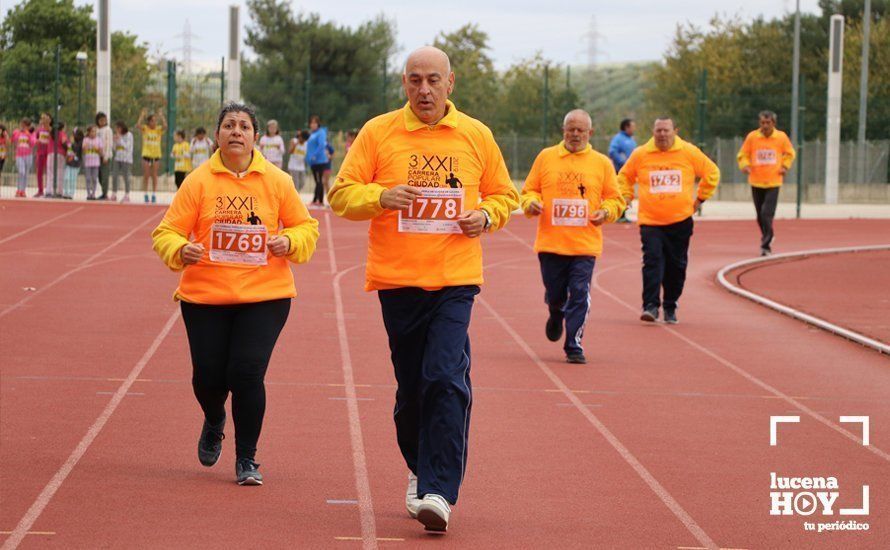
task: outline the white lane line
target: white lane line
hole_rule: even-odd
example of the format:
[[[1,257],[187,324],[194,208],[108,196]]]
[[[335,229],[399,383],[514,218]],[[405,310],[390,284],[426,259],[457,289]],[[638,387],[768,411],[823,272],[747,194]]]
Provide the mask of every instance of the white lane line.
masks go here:
[[[27,511],[0,550],[11,550],[17,548],[68,476],[87,451],[124,398],[128,391],[168,334],[179,317],[181,311],[177,308],[167,321],[152,343],[121,384],[104,409],[88,430],[66,461],[50,480]]]
[[[335,304],[346,401],[347,405],[352,453],[361,524],[363,549],[377,549],[376,523],[374,514],[361,425],[358,407],[358,401],[350,352],[340,282],[343,276],[361,266],[361,264],[353,266],[342,271],[338,271],[334,246],[332,226],[329,213],[325,213],[325,221],[331,273],[335,274],[332,282]]]
[[[26,234],[64,218],[84,209],[84,207],[82,206],[40,223],[6,237],[0,240],[0,245],[20,237]]]

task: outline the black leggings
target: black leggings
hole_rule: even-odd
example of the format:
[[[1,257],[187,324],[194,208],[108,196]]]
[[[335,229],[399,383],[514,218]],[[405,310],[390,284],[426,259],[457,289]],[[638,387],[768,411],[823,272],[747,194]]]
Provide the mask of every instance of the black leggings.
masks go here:
[[[265,411],[265,398],[264,377],[275,344],[288,316],[291,300],[287,298],[257,303],[230,305],[204,305],[181,302],[181,309],[188,336],[193,368],[192,382],[194,393],[209,423],[217,424],[224,418],[226,398],[232,392],[232,412],[235,429],[236,458],[254,458]]]
[[[311,165],[312,174],[315,181],[315,188],[313,202],[324,204],[324,195],[323,174],[327,164],[318,164],[316,165]]]

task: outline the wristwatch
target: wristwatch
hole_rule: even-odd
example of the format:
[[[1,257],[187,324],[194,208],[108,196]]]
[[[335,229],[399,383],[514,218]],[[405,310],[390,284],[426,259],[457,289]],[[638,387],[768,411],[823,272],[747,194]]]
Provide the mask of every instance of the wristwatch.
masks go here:
[[[483,213],[483,214],[485,218],[485,223],[483,229],[483,231],[488,231],[490,228],[492,224],[491,216],[490,215],[486,210],[482,209],[479,210]]]

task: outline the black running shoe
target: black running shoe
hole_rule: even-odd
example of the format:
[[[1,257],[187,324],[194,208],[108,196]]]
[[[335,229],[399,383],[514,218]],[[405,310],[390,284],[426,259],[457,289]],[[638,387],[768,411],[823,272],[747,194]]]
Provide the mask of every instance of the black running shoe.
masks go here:
[[[263,477],[258,470],[259,464],[248,458],[238,458],[236,461],[236,480],[239,485],[263,485]]]
[[[678,319],[676,315],[676,310],[671,310],[665,309],[664,314],[664,322],[667,324],[678,324]]]
[[[557,319],[551,314],[548,318],[545,328],[545,333],[548,340],[555,342],[561,339],[563,332],[563,323],[562,319]]]
[[[572,364],[587,364],[586,357],[581,353],[574,353],[567,355],[566,362]]]
[[[222,441],[225,437],[223,432],[225,424],[225,416],[222,421],[216,426],[212,426],[205,420],[203,424],[201,433],[198,444],[198,458],[202,465],[210,467],[216,464],[220,456],[222,448]]]
[[[659,312],[658,314],[658,309],[654,307],[650,307],[643,310],[643,311],[639,319],[646,322],[655,322],[658,318]]]

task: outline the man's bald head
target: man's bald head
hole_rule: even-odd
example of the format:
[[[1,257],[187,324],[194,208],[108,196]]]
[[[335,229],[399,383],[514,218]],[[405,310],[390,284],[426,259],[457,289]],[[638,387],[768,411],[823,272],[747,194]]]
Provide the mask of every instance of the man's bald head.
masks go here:
[[[582,109],[574,109],[566,114],[564,118],[563,127],[564,127],[568,124],[570,120],[576,120],[576,118],[578,122],[586,122],[589,128],[593,128],[592,119],[588,112]]]
[[[446,76],[451,73],[451,69],[450,60],[445,52],[438,48],[431,46],[424,46],[413,51],[407,58],[403,74],[407,75],[418,66],[429,67],[438,67],[441,73]]]
[[[426,46],[413,51],[408,57],[402,79],[403,87],[413,112],[425,124],[434,125],[445,116],[447,105],[446,101],[453,90],[454,78],[448,57],[442,50],[434,47]]]

